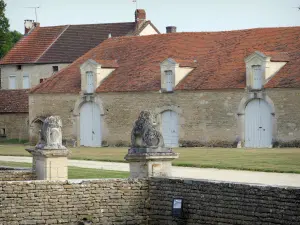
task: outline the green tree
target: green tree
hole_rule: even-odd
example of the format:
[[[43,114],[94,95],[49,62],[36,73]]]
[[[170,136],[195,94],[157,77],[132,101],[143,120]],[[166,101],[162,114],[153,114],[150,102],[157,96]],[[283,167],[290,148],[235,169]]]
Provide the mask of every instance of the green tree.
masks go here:
[[[0,0],[0,58],[2,58],[13,46],[22,36],[22,34],[17,31],[9,31],[9,21],[6,17],[5,15],[5,11],[6,3],[3,1],[5,0]]]

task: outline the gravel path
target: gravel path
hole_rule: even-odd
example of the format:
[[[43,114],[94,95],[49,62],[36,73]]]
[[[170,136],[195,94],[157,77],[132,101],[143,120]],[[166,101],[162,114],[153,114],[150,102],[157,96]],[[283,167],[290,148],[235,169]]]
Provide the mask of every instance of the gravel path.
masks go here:
[[[172,170],[173,177],[187,178],[212,180],[225,181],[246,183],[271,185],[288,186],[300,187],[300,174],[282,173],[278,173],[256,172],[252,171],[230,170],[223,169],[203,168],[177,167],[175,165]],[[106,162],[98,161],[74,160],[69,160],[67,165],[77,167],[109,170],[124,171],[129,171],[129,164],[125,163]],[[23,162],[29,163],[33,161],[31,157],[2,156],[0,157],[0,161]]]

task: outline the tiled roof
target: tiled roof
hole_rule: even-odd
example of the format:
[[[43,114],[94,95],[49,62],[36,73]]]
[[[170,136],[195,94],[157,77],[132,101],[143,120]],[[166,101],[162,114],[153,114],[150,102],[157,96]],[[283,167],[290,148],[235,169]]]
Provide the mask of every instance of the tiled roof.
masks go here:
[[[108,38],[109,33],[112,37],[116,37],[128,35],[136,33],[135,26],[135,22],[130,22],[126,23],[118,23],[96,24],[72,25],[45,27],[37,27],[28,35],[23,37],[5,57],[0,62],[0,64],[14,64],[37,63],[71,63],[89,50],[95,47]],[[150,21],[144,22],[148,24]]]
[[[35,87],[31,92],[38,93],[56,93],[63,92],[80,93],[80,73],[79,68],[82,63],[89,59],[100,60],[117,60],[119,67],[97,88],[97,92],[140,91],[156,91],[160,89],[160,63],[167,58],[181,59],[191,61],[196,63],[196,68],[176,86],[177,90],[220,89],[241,88],[245,88],[245,65],[244,58],[256,51],[267,52],[286,52],[289,56],[289,61],[268,83],[266,87],[270,88],[281,87],[300,87],[300,27],[285,27],[281,28],[263,28],[243,30],[220,32],[175,33],[137,37],[126,37],[114,38],[107,40],[78,59],[72,64],[43,83]]]
[[[28,95],[29,89],[21,89],[19,90],[0,90],[0,113],[13,113],[28,112]]]
[[[66,26],[57,26],[53,27],[38,27],[33,30],[29,35],[23,37],[5,56],[0,62],[0,64],[17,64],[34,63],[38,62],[39,58],[51,45],[64,30],[65,30]]]

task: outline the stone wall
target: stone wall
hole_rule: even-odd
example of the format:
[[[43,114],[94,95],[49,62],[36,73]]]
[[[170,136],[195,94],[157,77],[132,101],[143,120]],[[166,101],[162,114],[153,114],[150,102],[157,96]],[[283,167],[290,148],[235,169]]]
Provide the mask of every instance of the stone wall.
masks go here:
[[[6,139],[11,139],[28,140],[28,113],[0,113],[0,129],[5,129],[6,137]]]
[[[78,224],[76,222],[85,218],[93,221],[93,224],[148,224],[148,210],[147,201],[149,197],[148,184],[147,180],[108,179],[100,180],[78,182],[38,181],[16,182],[0,182],[0,220],[2,225],[33,224]]]
[[[38,118],[44,118],[48,116],[53,115],[60,116],[62,123],[62,129],[63,139],[68,139],[70,140],[76,138],[74,127],[75,127],[73,115],[73,111],[75,103],[79,95],[67,94],[54,94],[50,95],[46,94],[40,94],[38,95],[29,95],[29,120],[30,128],[29,126],[30,142],[36,143],[38,139],[38,133],[41,124]]]
[[[300,188],[288,188],[228,183],[171,179],[154,178],[150,180],[149,191],[151,211],[150,216],[151,219],[150,224],[216,224],[238,224],[242,225],[265,224],[298,225],[300,220]],[[180,219],[172,217],[172,202],[173,198],[183,198],[183,206],[184,216]]]
[[[32,173],[31,169],[19,169],[7,167],[0,167],[0,181],[20,181],[35,180],[36,176]]]
[[[102,103],[100,107],[104,110],[101,119],[103,129],[102,134],[102,139],[110,145],[120,144],[129,145],[130,137],[130,133],[134,122],[142,110],[151,110],[156,117],[156,125],[160,130],[160,113],[166,110],[171,110],[176,111],[179,115],[179,137],[181,143],[187,142],[202,143],[216,143],[222,146],[222,143],[234,143],[239,140],[240,132],[238,129],[238,121],[237,114],[239,105],[245,94],[244,89],[237,89],[235,90],[203,91],[176,91],[172,93],[147,92],[107,93],[99,93],[97,95]],[[30,122],[40,116],[53,114],[61,116],[63,124],[63,138],[77,140],[79,131],[79,127],[72,113],[74,110],[79,111],[79,109],[74,109],[76,100],[80,99],[79,95],[73,94],[35,94],[30,96],[29,118]],[[275,107],[275,117],[277,129],[275,129],[274,140],[285,141],[292,141],[300,139],[300,89],[270,89],[266,91],[273,102]]]

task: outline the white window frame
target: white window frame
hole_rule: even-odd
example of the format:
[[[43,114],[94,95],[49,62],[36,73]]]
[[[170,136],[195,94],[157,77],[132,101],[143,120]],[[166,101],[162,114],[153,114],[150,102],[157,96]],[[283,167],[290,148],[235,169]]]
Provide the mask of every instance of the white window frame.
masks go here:
[[[91,71],[87,71],[86,74],[86,93],[94,93],[94,73]],[[91,77],[92,84],[89,84],[90,78],[88,77]]]
[[[173,92],[174,88],[174,74],[172,70],[166,70],[165,73],[165,88],[166,92]]]
[[[8,84],[9,89],[17,89],[17,80],[16,75],[10,75],[9,78],[9,86]],[[12,81],[11,83],[12,79],[13,77],[14,79],[14,87],[12,87]]]
[[[31,85],[30,84],[30,75],[28,73],[24,73],[22,77],[23,81],[22,79],[22,85],[23,89],[29,89]],[[28,79],[28,85],[27,85],[29,87],[25,87],[26,85],[23,84],[25,84],[24,79],[24,77],[27,77]]]

